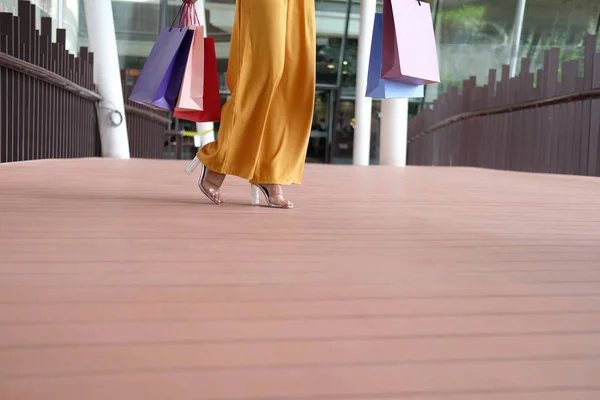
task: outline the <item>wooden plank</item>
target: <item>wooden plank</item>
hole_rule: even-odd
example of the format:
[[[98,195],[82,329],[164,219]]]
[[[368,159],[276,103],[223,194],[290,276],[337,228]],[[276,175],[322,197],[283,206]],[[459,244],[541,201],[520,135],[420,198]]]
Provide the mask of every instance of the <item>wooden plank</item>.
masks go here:
[[[13,72],[12,98],[14,99],[12,110],[12,126],[9,132],[9,151],[10,155],[7,161],[18,161],[22,159],[20,150],[22,141],[20,134],[23,128],[21,123],[22,119],[21,115],[22,109],[21,105],[23,96],[21,88],[23,84],[23,76],[18,72]],[[12,18],[12,31],[9,35],[9,42],[13,42],[9,47],[9,54],[19,58],[20,52],[20,21],[18,17],[14,16]]]
[[[532,171],[532,160],[530,156],[532,144],[531,141],[532,136],[531,127],[531,121],[534,113],[529,110],[518,112],[519,136],[520,142],[519,153],[519,157],[522,168],[522,171]],[[529,58],[523,58],[521,61],[521,68],[518,80],[519,84],[518,97],[518,102],[532,101],[531,96],[530,69],[531,62]]]
[[[568,104],[564,103],[556,106],[554,108],[556,128],[552,146],[552,162],[555,166],[555,173],[566,174],[566,160],[567,140],[568,130],[567,123],[569,122],[567,112]],[[565,95],[571,93],[570,88],[570,79],[568,61],[561,64],[560,79],[557,89],[558,95]]]
[[[591,101],[583,101],[582,122],[582,139],[580,159],[580,174],[585,175],[589,175],[590,171],[589,166],[590,151],[591,119]],[[586,38],[585,45],[584,73],[583,80],[583,89],[586,90],[593,88],[593,80],[594,60],[596,49],[595,43],[596,45],[595,37],[590,35]]]
[[[46,84],[42,84],[44,100],[42,106],[42,121],[40,134],[41,138],[41,146],[42,150],[41,159],[50,158],[52,153],[51,144],[52,136],[52,123],[51,119],[55,116],[52,112],[53,107],[52,103],[54,90],[55,89]],[[52,19],[44,17],[41,20],[41,53],[42,67],[48,70],[51,70],[52,51],[51,47],[52,27]]]
[[[533,158],[534,172],[543,172],[544,168],[544,159],[542,150],[544,147],[545,123],[544,115],[545,111],[543,107],[536,110],[536,121],[534,135],[534,149],[537,149],[533,154]],[[536,87],[534,91],[534,95],[537,100],[544,98],[544,69],[538,69],[536,73]]]
[[[522,112],[517,111],[509,114],[511,126],[510,128],[509,135],[511,147],[508,154],[510,168],[514,170],[521,171],[525,170],[525,158],[523,153],[525,144],[523,136],[523,128]],[[520,103],[524,92],[524,86],[523,75],[520,74],[510,79],[510,103],[515,104]]]
[[[19,123],[19,130],[15,133],[19,136],[18,153],[18,160],[30,160],[31,136],[32,136],[31,125],[31,97],[30,93],[31,89],[31,78],[28,76],[21,75],[19,89],[19,101],[18,105],[19,109],[18,117]],[[30,18],[31,8],[29,2],[20,0],[18,4],[19,31],[20,37],[18,46],[19,52],[18,58],[31,63],[31,33]]]
[[[507,114],[503,114],[501,117],[501,143],[498,151],[501,158],[500,169],[508,169],[510,164],[510,156],[509,151],[511,144],[510,138],[511,132],[511,115]],[[510,67],[506,64],[502,66],[501,75],[501,96],[499,100],[499,104],[504,105],[510,104],[511,98]]]
[[[480,170],[424,167],[381,168],[306,166],[304,186],[285,189],[298,208],[274,218],[272,209],[247,207],[248,184],[238,178],[227,179],[224,191],[230,201],[219,207],[210,204],[198,191],[195,178],[171,173],[187,163],[162,161],[89,159],[43,161],[38,164],[0,164],[0,227],[11,226],[11,235],[0,235],[0,356],[1,394],[8,399],[89,400],[325,399],[398,400],[440,398],[455,400],[594,400],[600,395],[597,385],[600,315],[599,185],[591,184],[589,178]],[[200,226],[211,226],[211,245],[193,253],[205,232],[192,233]],[[381,192],[353,188],[385,188],[385,207],[377,207]],[[335,209],[322,204],[336,201]]]
[[[573,128],[575,134],[573,150],[573,158],[575,161],[575,174],[581,174],[581,161],[583,141],[583,132],[584,128],[583,125],[584,102],[578,100],[575,104],[575,111],[573,123],[574,124]],[[578,77],[575,83],[576,91],[580,91],[584,90],[585,83],[583,77]],[[578,69],[579,71],[579,64]]]
[[[82,85],[83,87],[90,88],[89,65],[88,47],[81,47],[79,56],[81,61]],[[86,135],[82,137],[82,141],[81,145],[83,154],[90,154],[94,155],[92,139],[91,135]],[[85,114],[86,106],[82,104],[82,116],[84,124],[89,123],[89,119]]]
[[[59,101],[59,89],[52,87],[51,108],[51,115],[54,116],[51,120],[51,130],[50,135],[51,147],[50,158],[60,158],[60,153],[59,148],[60,140],[59,133],[60,129],[59,112],[60,108]],[[52,72],[59,74],[58,63],[58,52],[59,48],[57,43],[51,43],[50,65]]]
[[[82,102],[80,98],[76,97],[74,99],[73,111],[74,115],[74,134],[73,141],[74,157],[83,157],[84,155],[82,148],[83,123],[82,116]],[[74,80],[78,85],[82,84],[81,64],[81,60],[78,56],[72,61],[74,62],[73,67]]]
[[[26,104],[28,117],[26,121],[28,133],[28,141],[25,146],[25,159],[30,160],[38,158],[35,155],[37,144],[36,142],[38,133],[35,128],[38,117],[36,113],[36,105],[37,99],[35,96],[35,87],[37,83],[35,79],[28,75],[27,80],[27,106]],[[36,35],[36,6],[28,2],[29,11],[27,24],[28,28],[28,37],[26,43],[26,50],[29,54],[29,62],[37,66],[37,59],[35,39]]]
[[[600,150],[600,99],[595,99],[591,101],[590,128],[590,142],[589,165],[588,175],[595,176],[600,176],[600,156],[599,158]],[[600,88],[600,53],[596,53],[594,56],[594,65],[592,83],[592,87],[596,88]]]
[[[578,159],[574,158],[574,142],[581,139],[577,135],[578,131],[575,125],[576,111],[576,102],[569,102],[565,107],[565,111],[566,115],[563,121],[562,127],[565,140],[565,145],[563,149],[564,153],[564,173],[569,174],[575,174],[577,170],[576,164],[578,163]],[[565,73],[563,78],[564,92],[568,93],[572,93],[576,92],[576,88],[579,71],[579,62],[576,60],[571,60],[566,63],[565,67]]]
[[[499,116],[492,116],[491,118],[487,118],[488,123],[486,128],[489,132],[489,136],[491,139],[491,146],[489,153],[489,157],[491,157],[491,168],[499,169],[499,158],[495,150],[497,148],[499,141],[498,125]],[[488,72],[488,85],[489,89],[488,96],[488,106],[495,106],[497,103],[497,71],[491,68]]]
[[[75,137],[77,128],[76,124],[75,105],[75,96],[68,92],[66,95],[67,119],[66,133],[67,141],[66,139],[67,157],[71,158],[76,157],[76,141]],[[69,80],[75,81],[75,56],[66,51],[66,63],[65,67]]]
[[[8,97],[7,87],[8,71],[5,67],[0,67],[0,163],[5,162],[6,154],[6,144],[8,131],[6,122],[8,118],[7,109],[6,105]],[[0,52],[3,52],[7,45],[8,38],[0,29]],[[0,23],[1,25],[1,18]]]
[[[11,114],[9,113],[11,105],[10,102],[3,99],[8,99],[10,94],[9,89],[11,85],[10,80],[12,76],[12,72],[7,69],[0,67],[0,163],[7,161],[9,148],[8,143],[9,130]],[[6,13],[2,13],[0,9],[0,52],[8,53],[10,27],[12,20],[11,14]]]
[[[536,128],[537,118],[537,110],[533,110],[527,114],[527,124],[526,128],[528,133],[527,136],[527,143],[526,156],[528,161],[528,165],[527,172],[534,172],[534,159],[532,153],[536,150],[533,148],[534,144],[534,133]],[[527,98],[530,102],[535,100],[535,89],[534,84],[535,74],[528,72],[527,75],[527,84],[526,88],[527,92]]]
[[[556,122],[555,106],[545,107],[544,119],[546,131],[544,139],[544,172],[551,173],[556,173],[556,168],[555,159],[552,154],[557,152],[555,143],[557,134],[556,131]],[[545,62],[544,85],[544,98],[552,97],[556,95],[558,90],[558,84],[557,80],[560,55],[560,49],[554,48],[546,52]]]
[[[12,134],[14,121],[13,114],[14,102],[8,100],[4,105],[4,113],[2,141],[4,149],[0,158],[1,162],[9,162],[12,158]],[[13,26],[13,19],[12,14],[0,12],[0,36],[5,39],[0,41],[2,47],[1,51],[8,54],[12,54],[12,49],[13,43],[12,38]],[[5,70],[4,74],[5,84],[3,88],[6,98],[13,97],[14,79],[15,73],[11,70]]]
[[[61,76],[66,77],[65,58],[66,34],[66,30],[62,29],[56,29],[56,43],[57,47],[56,52],[56,65],[57,73]],[[61,112],[57,114],[57,128],[56,132],[57,150],[57,158],[67,158],[67,146],[66,133],[63,128],[66,122],[66,116]],[[66,94],[62,91],[58,89],[57,94],[57,106],[59,110],[64,109],[65,105]]]
[[[590,101],[590,148],[588,170],[588,175],[593,176],[600,176],[600,159],[599,155],[600,149],[600,99],[595,99]],[[600,53],[596,53],[594,56],[594,68],[592,74],[592,87],[596,88],[600,88]]]
[[[41,159],[41,107],[45,99],[42,90],[43,82],[36,79],[32,79],[32,89],[31,93],[32,103],[32,116],[31,120],[32,140],[31,159]],[[34,65],[39,66],[41,65],[40,56],[40,50],[41,40],[38,31],[36,31],[33,38],[33,49]],[[33,15],[35,19],[35,13]]]

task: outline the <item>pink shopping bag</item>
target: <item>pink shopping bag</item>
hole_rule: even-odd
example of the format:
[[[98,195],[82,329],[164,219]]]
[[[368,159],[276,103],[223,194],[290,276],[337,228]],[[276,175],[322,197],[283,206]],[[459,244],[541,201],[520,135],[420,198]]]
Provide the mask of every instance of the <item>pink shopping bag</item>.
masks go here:
[[[368,76],[367,80],[366,97],[377,98],[422,98],[424,95],[424,85],[413,85],[381,78],[382,40],[382,14],[376,12],[375,16],[370,55]]]
[[[200,25],[200,21],[193,5],[189,6],[185,13],[186,24],[190,29],[194,31],[194,35],[185,67],[185,72],[177,100],[177,104],[174,111],[195,111],[202,110],[203,104],[204,82],[204,27]]]
[[[204,38],[204,61],[203,65],[204,71],[203,80],[204,78],[203,91],[203,106],[202,110],[175,110],[173,117],[195,122],[216,122],[220,121],[221,113],[221,109],[219,85],[219,78],[217,64],[216,52],[214,38]]]
[[[382,78],[415,85],[421,85],[440,82],[439,66],[430,5],[424,1],[414,0],[384,0],[383,19],[382,64]]]
[[[203,110],[204,76],[204,27],[200,26],[193,27],[194,33],[186,65],[183,79],[177,103],[175,109],[177,111]]]

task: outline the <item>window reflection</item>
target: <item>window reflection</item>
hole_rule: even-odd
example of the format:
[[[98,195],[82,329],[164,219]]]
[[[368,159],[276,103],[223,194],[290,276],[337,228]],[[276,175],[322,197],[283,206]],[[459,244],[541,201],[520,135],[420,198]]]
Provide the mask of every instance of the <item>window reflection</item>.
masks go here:
[[[500,69],[502,65],[509,64],[514,21],[518,0],[429,0],[433,12],[442,80],[441,84],[428,86],[424,103],[430,103],[453,86],[461,86],[463,81],[474,75],[480,85],[486,82],[489,69]],[[600,27],[600,0],[527,0],[518,57],[530,57],[532,73],[543,65],[543,51],[553,47],[561,47],[561,61],[583,58],[583,39],[588,34],[597,34]],[[342,66],[342,84],[338,110],[332,108],[338,92],[318,89],[315,99],[315,116],[308,155],[309,162],[348,162],[352,158],[354,129],[353,124],[358,40],[359,0],[353,0],[349,37],[347,41]],[[121,67],[129,71],[128,80],[138,73],[151,49],[163,20],[169,22],[175,17],[181,0],[169,0],[163,17],[163,2],[159,0],[132,1],[128,0],[113,0],[113,8]],[[337,83],[342,37],[345,24],[346,0],[315,0],[318,21],[316,66],[318,86],[333,86]],[[225,80],[234,0],[207,0],[208,34],[214,37],[217,45],[218,65],[223,101],[228,94]],[[78,45],[85,46],[87,42],[84,8],[81,0],[68,0],[65,4],[79,3],[79,7],[68,6],[65,12],[78,13],[79,19],[68,17],[78,28]],[[380,102],[374,100],[371,148],[372,162],[377,162],[379,135]],[[421,106],[422,100],[411,100],[409,114],[414,115]],[[5,9],[15,6],[17,0],[0,0]],[[56,7],[48,7],[44,15],[52,15],[56,21]],[[381,12],[382,1],[378,1],[377,11]],[[55,4],[49,0],[39,0],[40,3]]]
[[[476,76],[479,85],[487,80],[489,69],[500,69],[502,65],[510,63],[510,51],[515,15],[519,0],[477,0],[466,3],[453,0],[437,0],[436,32],[442,80],[441,84],[428,86],[427,101],[432,101],[453,86],[459,86],[471,76]],[[561,48],[561,62],[583,58],[583,40],[587,34],[596,34],[600,9],[600,2],[596,0],[527,0],[526,5],[519,51],[519,59],[524,57],[531,58],[531,73],[543,66],[543,52],[554,47]]]

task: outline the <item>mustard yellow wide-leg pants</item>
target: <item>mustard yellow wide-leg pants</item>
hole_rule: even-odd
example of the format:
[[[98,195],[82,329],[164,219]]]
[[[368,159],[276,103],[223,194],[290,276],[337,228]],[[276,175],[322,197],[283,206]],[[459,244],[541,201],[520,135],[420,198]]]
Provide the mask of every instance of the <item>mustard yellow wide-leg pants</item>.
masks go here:
[[[237,0],[227,75],[227,84],[232,96],[224,106],[217,140],[202,147],[196,155],[206,167],[217,173],[235,175],[259,184],[300,184],[302,178],[314,107],[316,50],[314,0]]]

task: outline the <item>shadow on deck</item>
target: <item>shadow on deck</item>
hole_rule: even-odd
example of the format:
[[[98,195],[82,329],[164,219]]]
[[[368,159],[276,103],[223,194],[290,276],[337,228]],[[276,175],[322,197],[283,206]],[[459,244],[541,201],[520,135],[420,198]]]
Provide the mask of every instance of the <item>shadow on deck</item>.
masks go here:
[[[167,161],[86,159],[30,162],[0,165],[0,399],[15,400],[242,400],[426,400],[593,400],[600,398],[600,180],[580,177],[539,175],[469,169],[356,167],[307,165],[304,185],[287,191],[297,207],[294,211],[249,207],[249,186],[231,177],[223,188],[229,203],[214,207],[198,192],[195,179],[184,174],[184,163]]]

